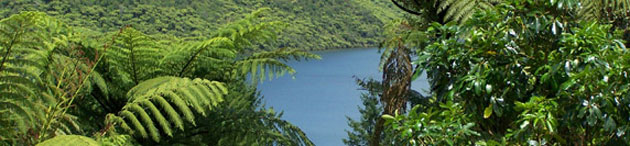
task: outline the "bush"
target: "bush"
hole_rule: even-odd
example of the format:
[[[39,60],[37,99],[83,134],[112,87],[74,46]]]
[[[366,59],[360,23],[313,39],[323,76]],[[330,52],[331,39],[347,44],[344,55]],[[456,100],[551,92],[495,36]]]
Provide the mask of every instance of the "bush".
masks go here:
[[[630,53],[625,47],[620,34],[610,25],[580,18],[576,15],[580,3],[567,3],[563,1],[507,1],[490,10],[477,13],[468,21],[462,25],[432,23],[425,33],[426,37],[414,46],[418,57],[414,62],[419,65],[419,73],[426,72],[431,86],[432,102],[417,108],[408,115],[399,115],[389,119],[392,123],[389,127],[398,131],[405,143],[425,141],[426,137],[437,132],[424,130],[409,132],[404,132],[416,124],[418,120],[431,119],[436,122],[422,123],[423,127],[440,126],[446,123],[452,123],[450,118],[417,116],[414,112],[421,112],[420,116],[447,112],[453,110],[448,108],[437,108],[436,105],[461,105],[461,113],[453,114],[457,120],[454,126],[468,126],[474,122],[469,135],[458,135],[459,133],[438,133],[445,135],[439,138],[454,137],[454,141],[460,139],[477,141],[477,144],[544,145],[630,144],[628,121],[630,117],[630,97],[629,90]],[[480,133],[478,138],[468,139],[475,133]]]

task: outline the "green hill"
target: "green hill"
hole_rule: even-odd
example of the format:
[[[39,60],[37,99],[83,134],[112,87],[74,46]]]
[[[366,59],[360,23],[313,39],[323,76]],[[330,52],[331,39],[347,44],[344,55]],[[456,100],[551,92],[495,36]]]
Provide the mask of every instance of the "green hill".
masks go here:
[[[268,7],[272,9],[271,19],[282,20],[288,24],[275,46],[283,47],[301,48],[315,50],[338,48],[365,47],[377,46],[381,39],[381,27],[383,23],[393,18],[398,17],[400,13],[392,6],[388,0],[109,0],[105,1],[91,0],[13,0],[11,1],[0,1],[0,17],[4,18],[8,16],[25,10],[42,11],[63,20],[70,25],[82,27],[103,32],[115,31],[124,26],[130,25],[139,30],[148,34],[166,34],[181,37],[208,37],[216,30],[230,21],[238,20],[241,16],[259,8]]]

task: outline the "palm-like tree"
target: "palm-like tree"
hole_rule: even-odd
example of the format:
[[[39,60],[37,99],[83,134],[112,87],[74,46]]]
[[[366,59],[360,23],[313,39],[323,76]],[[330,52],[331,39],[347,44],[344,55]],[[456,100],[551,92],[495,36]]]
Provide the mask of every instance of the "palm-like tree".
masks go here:
[[[106,45],[100,46],[85,40],[84,36],[50,17],[38,12],[25,12],[0,21],[0,49],[2,53],[0,67],[0,124],[2,128],[1,141],[11,144],[35,144],[59,135],[83,135],[95,133],[102,136],[115,136],[119,133],[132,135],[139,142],[151,144],[181,143],[185,138],[193,138],[204,143],[233,144],[240,141],[228,141],[219,134],[211,134],[234,127],[256,128],[259,132],[253,133],[249,130],[236,131],[232,136],[245,136],[241,141],[266,145],[271,144],[313,145],[300,129],[283,120],[273,111],[260,106],[259,98],[256,94],[254,86],[259,81],[288,73],[293,74],[295,70],[283,63],[284,60],[318,59],[319,56],[303,51],[292,49],[269,49],[265,51],[253,49],[252,44],[274,39],[283,26],[281,22],[263,22],[261,18],[266,8],[246,16],[243,20],[229,24],[217,34],[202,41],[188,41],[178,45],[165,45],[155,38],[138,31],[130,27],[126,27],[105,38]],[[236,118],[240,121],[253,121],[234,125],[220,125]],[[254,84],[245,84],[249,75]]]

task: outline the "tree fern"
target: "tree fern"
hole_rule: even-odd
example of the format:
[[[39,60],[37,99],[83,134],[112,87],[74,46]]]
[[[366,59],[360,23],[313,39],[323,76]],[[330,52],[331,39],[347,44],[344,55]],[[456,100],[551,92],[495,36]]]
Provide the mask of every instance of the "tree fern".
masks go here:
[[[109,131],[110,127],[117,127],[139,138],[150,139],[158,143],[163,135],[171,137],[210,119],[208,115],[217,116],[216,113],[228,113],[235,109],[220,105],[224,100],[228,90],[223,83],[211,80],[220,79],[229,83],[244,83],[240,87],[245,86],[246,75],[252,75],[254,80],[261,80],[296,71],[285,64],[283,61],[319,58],[319,56],[303,51],[291,49],[269,49],[259,52],[255,46],[274,39],[284,24],[276,21],[268,22],[262,16],[264,9],[255,12],[215,33],[212,38],[198,42],[176,42],[183,45],[166,44],[131,28],[126,27],[112,36],[108,36],[101,40],[110,41],[103,47],[93,37],[86,37],[83,31],[75,31],[70,27],[48,17],[44,13],[26,12],[0,21],[0,131],[0,139],[1,143],[31,145],[53,138],[74,137],[61,135],[82,135],[91,134],[101,128],[97,135],[103,135],[117,131]],[[246,133],[249,140],[260,144],[313,145],[304,133],[294,125],[280,119],[280,115],[266,109],[262,110],[256,105],[249,104],[236,111],[249,117],[226,119],[247,122],[237,125],[245,130],[240,133]],[[256,133],[248,133],[245,127],[256,127]],[[94,122],[103,120],[102,116],[106,120],[105,125]],[[164,46],[177,46],[172,48]]]
[[[129,101],[116,116],[112,114],[108,115],[108,122],[120,124],[122,128],[131,133],[144,138],[150,138],[159,143],[161,134],[172,136],[175,128],[184,130],[183,120],[195,125],[195,114],[205,116],[207,111],[211,110],[219,103],[223,101],[223,96],[227,94],[227,90],[223,83],[201,79],[192,79],[173,77],[159,77],[142,82],[130,90],[127,94]]]
[[[0,95],[0,114],[0,131],[5,131],[0,134],[0,136],[12,139],[19,135],[25,136],[27,130],[33,128],[37,128],[38,122],[43,121],[45,105],[41,101],[42,82],[38,70],[44,67],[42,63],[45,58],[45,50],[43,42],[46,42],[42,32],[43,28],[42,19],[49,19],[45,14],[36,12],[24,12],[6,19],[0,20],[0,51],[2,56],[0,64]]]
[[[2,130],[10,131],[0,135],[11,139],[22,139],[21,143],[30,144],[57,134],[71,134],[82,129],[76,121],[77,117],[65,113],[71,105],[75,98],[89,90],[80,89],[90,88],[93,80],[99,88],[106,89],[103,80],[98,74],[94,75],[92,71],[94,63],[85,62],[84,58],[73,56],[65,56],[64,52],[72,52],[80,54],[70,42],[78,40],[71,28],[64,24],[42,13],[36,12],[24,12],[6,19],[0,20],[0,49],[3,53],[0,68],[0,101],[3,108],[0,112]]]
[[[210,73],[224,67],[230,63],[228,62],[237,56],[232,41],[224,37],[215,37],[213,38],[199,42],[194,42],[189,44],[175,45],[179,47],[171,49],[160,61],[160,66],[164,67],[165,72],[169,75],[184,77],[195,72],[203,72]]]
[[[319,56],[307,52],[294,49],[270,49],[267,51],[256,52],[251,46],[256,43],[267,42],[276,38],[278,33],[285,24],[278,21],[264,22],[264,17],[261,16],[270,9],[264,8],[253,12],[241,20],[228,24],[210,39],[203,41],[185,45],[170,52],[160,61],[166,70],[171,70],[169,75],[184,77],[188,77],[192,75],[213,78],[224,76],[230,77],[234,75],[241,77],[251,75],[252,80],[256,81],[283,75],[287,73],[292,74],[296,71],[282,61],[309,59],[319,59]]]
[[[280,48],[282,49],[266,49],[270,51],[261,51],[248,55],[239,56],[245,59],[238,59],[235,63],[234,70],[231,71],[242,77],[249,75],[254,83],[262,81],[266,78],[272,79],[275,76],[281,76],[287,73],[292,74],[296,73],[294,69],[285,64],[286,61],[291,60],[314,59],[320,59],[319,56],[308,52],[294,49]],[[244,50],[256,43],[268,42],[277,38],[277,34],[284,28],[285,24],[278,21],[265,22],[263,15],[267,13],[271,9],[267,8],[263,8],[255,11],[248,15],[243,19],[236,22],[228,24],[223,30],[219,32],[217,36],[228,37],[233,43],[233,49],[242,54],[249,54],[249,52],[254,52],[255,48],[249,48],[249,50]]]
[[[263,16],[268,13],[272,9],[266,8],[262,8],[252,12],[244,18],[232,23],[227,24],[224,28],[220,29],[214,37],[224,37],[228,38],[233,41],[235,49],[238,51],[244,51],[241,49],[245,49],[256,43],[266,42],[277,39],[277,34],[287,25],[280,21],[266,21]]]
[[[630,17],[630,0],[580,0],[582,8],[579,12],[579,14],[589,20],[600,20],[611,21],[611,19],[629,19],[626,17]]]
[[[502,0],[392,0],[396,6],[408,12],[413,13],[417,15],[422,15],[426,17],[431,21],[435,21],[445,23],[451,21],[455,21],[461,23],[469,19],[475,11],[480,10],[489,9],[493,7],[493,5],[498,3]]]
[[[319,56],[305,51],[300,50],[292,49],[281,48],[276,50],[270,51],[265,51],[256,53],[244,59],[237,61],[235,66],[236,70],[241,76],[245,76],[249,75],[253,81],[263,81],[267,77],[270,79],[274,78],[274,76],[281,76],[287,73],[294,74],[295,70],[289,66],[284,63],[289,60],[295,60],[299,61],[303,59],[305,60],[310,59],[321,59]]]
[[[310,146],[314,145],[301,129],[285,120],[280,119],[282,114],[275,113],[272,109],[264,109],[259,111],[246,113],[236,113],[242,119],[249,119],[247,120],[227,120],[232,122],[236,125],[242,125],[248,127],[230,127],[236,129],[228,129],[231,130],[222,132],[223,136],[218,140],[217,145],[283,145],[306,146]]]
[[[93,71],[94,64],[90,64],[82,60],[86,58],[77,58],[61,55],[55,54],[51,56],[53,60],[46,65],[49,70],[42,75],[44,79],[47,90],[43,94],[48,104],[49,110],[47,115],[49,122],[45,122],[50,124],[44,127],[49,127],[53,135],[84,134],[83,129],[78,122],[78,117],[67,113],[68,109],[72,107],[77,102],[84,100],[85,96],[92,92],[95,87],[102,93],[108,93],[108,87],[100,73]]]
[[[228,84],[228,89],[230,94],[226,95],[225,100],[214,109],[208,112],[208,116],[196,118],[196,125],[187,125],[186,131],[175,134],[172,139],[161,141],[159,145],[313,145],[303,131],[287,121],[281,119],[282,113],[277,113],[271,108],[264,107],[263,102],[253,86],[249,85],[245,82],[233,82]],[[196,139],[194,142],[187,139]]]
[[[115,76],[119,78],[117,81],[122,84],[130,82],[134,85],[144,80],[152,78],[158,70],[157,63],[160,57],[159,51],[155,41],[150,37],[132,28],[124,28],[112,45],[106,52],[107,57],[106,57],[110,72],[116,74]]]

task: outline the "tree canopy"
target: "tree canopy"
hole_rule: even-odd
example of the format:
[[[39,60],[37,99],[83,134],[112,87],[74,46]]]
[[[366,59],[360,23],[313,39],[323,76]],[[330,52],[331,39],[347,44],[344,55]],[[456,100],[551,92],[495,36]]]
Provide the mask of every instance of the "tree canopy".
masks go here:
[[[41,11],[64,21],[69,25],[83,27],[100,32],[109,32],[118,30],[122,26],[130,25],[136,29],[150,35],[161,34],[172,35],[182,38],[206,38],[213,32],[218,30],[228,23],[238,20],[254,10],[267,7],[274,11],[265,18],[292,23],[284,29],[284,34],[275,42],[281,47],[303,48],[313,50],[333,49],[359,47],[376,47],[382,38],[381,27],[385,22],[400,16],[387,0],[274,0],[270,1],[264,0],[162,0],[158,1],[150,0],[112,0],[104,1],[82,0],[53,1],[47,0],[12,0],[10,1],[0,1],[0,17],[5,17],[24,11]],[[269,43],[258,44],[253,47],[274,48]]]
[[[387,128],[381,132],[375,132],[364,140],[377,137],[378,141],[369,141],[371,145],[628,145],[630,141],[628,134],[629,103],[628,82],[628,63],[629,53],[625,45],[627,32],[627,19],[630,13],[627,8],[629,1],[623,0],[586,1],[576,0],[528,1],[518,0],[488,1],[476,0],[454,1],[417,1],[393,0],[396,5],[411,14],[407,19],[392,22],[387,32],[384,60],[393,55],[410,55],[413,59],[415,77],[426,73],[431,88],[424,100],[409,110],[400,109],[396,112],[384,113],[381,118],[386,120]],[[393,53],[405,49],[410,50],[407,54]],[[388,106],[387,101],[383,101],[383,106]],[[389,98],[409,98],[403,96]],[[363,117],[373,117],[372,113]],[[385,60],[385,66],[391,61]]]

